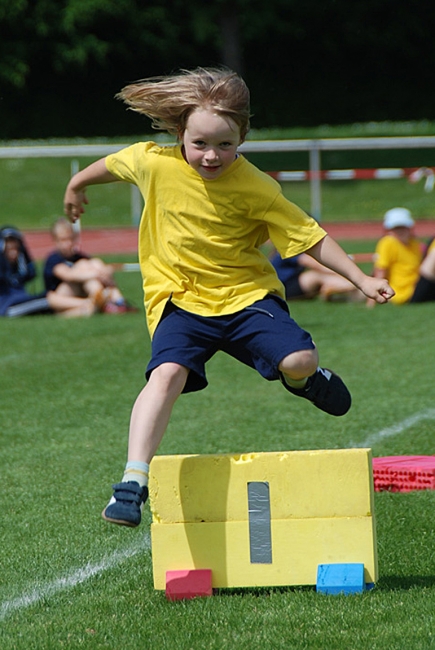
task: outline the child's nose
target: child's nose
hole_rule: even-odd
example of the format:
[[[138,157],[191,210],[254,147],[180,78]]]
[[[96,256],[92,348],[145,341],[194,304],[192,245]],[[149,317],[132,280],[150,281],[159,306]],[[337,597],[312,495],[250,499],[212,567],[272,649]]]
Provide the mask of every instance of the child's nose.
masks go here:
[[[205,156],[207,160],[216,160],[218,157],[217,152],[212,148],[211,148],[207,150]]]

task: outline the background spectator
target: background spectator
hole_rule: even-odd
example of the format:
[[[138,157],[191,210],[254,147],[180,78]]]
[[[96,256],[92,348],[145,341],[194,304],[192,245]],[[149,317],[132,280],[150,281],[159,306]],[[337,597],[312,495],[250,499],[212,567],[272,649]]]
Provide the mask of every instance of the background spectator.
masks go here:
[[[77,232],[66,218],[60,218],[54,224],[51,232],[57,249],[47,257],[44,267],[44,282],[47,291],[53,291],[59,296],[67,298],[90,299],[99,311],[107,313],[124,313],[132,310],[121,293],[114,280],[114,270],[112,266],[105,264],[100,258],[91,258],[79,250]]]
[[[283,259],[276,251],[271,258],[271,262],[285,288],[286,300],[303,299],[310,299],[319,296],[327,301],[336,298],[352,300],[364,299],[363,294],[349,281],[320,264],[309,255],[304,253],[295,257]]]
[[[413,233],[414,221],[409,210],[398,206],[385,212],[383,225],[386,233],[379,241],[376,247],[374,270],[375,277],[388,279],[390,284],[396,292],[391,301],[396,304],[425,302],[435,300],[435,241],[431,242],[425,249]],[[368,301],[370,305],[375,303]]]
[[[36,268],[25,245],[21,232],[12,226],[5,226],[0,229],[0,316],[14,317],[51,312],[51,308],[45,293],[33,295],[26,290],[26,285],[36,277]]]

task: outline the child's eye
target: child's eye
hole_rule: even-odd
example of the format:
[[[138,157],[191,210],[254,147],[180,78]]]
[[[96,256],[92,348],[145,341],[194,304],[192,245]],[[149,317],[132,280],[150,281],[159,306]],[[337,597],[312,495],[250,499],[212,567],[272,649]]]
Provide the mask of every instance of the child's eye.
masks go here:
[[[192,143],[196,146],[201,147],[205,146],[206,142],[201,140],[197,140]]]
[[[230,142],[222,142],[220,146],[226,148],[231,147],[232,145],[232,143]]]

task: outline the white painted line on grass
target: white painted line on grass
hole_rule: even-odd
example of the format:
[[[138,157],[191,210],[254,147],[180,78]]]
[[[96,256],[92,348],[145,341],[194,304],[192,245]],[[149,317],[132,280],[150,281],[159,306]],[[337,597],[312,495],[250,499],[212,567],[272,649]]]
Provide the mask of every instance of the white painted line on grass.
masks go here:
[[[400,434],[423,420],[435,420],[435,409],[429,409],[417,413],[396,424],[381,430],[376,433],[370,435],[362,442],[349,444],[352,447],[357,447],[364,448],[371,447],[387,438]]]
[[[33,605],[42,600],[66,589],[72,588],[103,572],[112,568],[143,551],[150,548],[150,539],[149,534],[143,537],[141,542],[125,549],[116,551],[99,562],[95,564],[89,564],[76,570],[72,573],[46,584],[36,588],[31,591],[11,600],[3,602],[0,606],[0,622],[15,611],[23,609]]]

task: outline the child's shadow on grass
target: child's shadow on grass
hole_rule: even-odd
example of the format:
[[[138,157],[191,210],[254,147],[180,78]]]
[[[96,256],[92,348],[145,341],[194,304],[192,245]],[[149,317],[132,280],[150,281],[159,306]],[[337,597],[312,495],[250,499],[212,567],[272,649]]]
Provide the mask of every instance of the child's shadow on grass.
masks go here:
[[[393,576],[381,577],[375,585],[375,591],[406,591],[415,588],[422,589],[435,587],[435,575],[427,576]],[[255,597],[266,596],[275,593],[304,592],[316,592],[316,585],[304,585],[302,586],[294,586],[258,587],[218,589],[214,590],[215,595],[226,596],[236,595],[243,596],[257,596]]]

